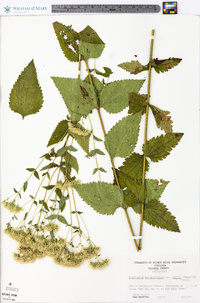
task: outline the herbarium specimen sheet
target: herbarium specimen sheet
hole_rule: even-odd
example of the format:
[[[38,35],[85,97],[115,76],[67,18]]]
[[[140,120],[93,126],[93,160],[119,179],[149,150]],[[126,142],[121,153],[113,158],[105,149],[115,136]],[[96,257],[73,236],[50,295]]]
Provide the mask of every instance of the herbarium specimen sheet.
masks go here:
[[[189,16],[164,16],[124,14],[86,15],[70,14],[65,16],[31,17],[3,17],[1,21],[1,218],[2,261],[1,266],[2,292],[12,286],[17,289],[16,302],[92,302],[125,301],[129,299],[129,264],[135,260],[153,257],[172,256],[198,257],[199,241],[199,148],[198,144],[199,114],[199,33],[198,17]],[[34,96],[35,104],[24,101],[24,91]],[[36,95],[32,90],[31,85],[36,88]]]

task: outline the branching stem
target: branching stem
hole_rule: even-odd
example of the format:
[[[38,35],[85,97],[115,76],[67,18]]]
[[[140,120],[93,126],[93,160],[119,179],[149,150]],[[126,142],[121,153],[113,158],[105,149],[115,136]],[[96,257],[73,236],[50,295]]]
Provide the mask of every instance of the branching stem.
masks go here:
[[[147,138],[148,121],[148,117],[150,100],[150,93],[151,75],[151,65],[153,49],[154,35],[155,30],[153,28],[152,33],[152,35],[150,47],[149,66],[148,77],[147,100],[147,103],[145,120],[145,124],[144,141],[144,145],[146,144]],[[140,229],[139,236],[142,237],[143,222],[144,216],[144,206],[145,202],[143,200],[141,207],[141,212]],[[144,154],[143,163],[143,170],[142,181],[142,185],[145,186],[145,181],[146,163],[146,157]],[[139,242],[139,249],[141,250],[142,239],[140,237]]]
[[[124,208],[125,213],[128,223],[132,236],[132,237],[136,237],[135,236],[130,220],[130,219],[128,215],[127,209],[125,205],[123,205],[123,210]],[[100,109],[97,105],[97,110],[100,122],[104,137],[105,137],[106,134],[104,125],[100,111]],[[118,186],[119,186],[119,182],[116,171],[114,164],[113,158],[109,155],[115,179]],[[87,61],[87,60],[84,56],[84,59],[86,66],[90,82],[90,84],[94,85],[93,84],[93,83],[90,73]],[[139,250],[139,249],[136,241],[134,238],[134,243],[137,250],[138,252]]]

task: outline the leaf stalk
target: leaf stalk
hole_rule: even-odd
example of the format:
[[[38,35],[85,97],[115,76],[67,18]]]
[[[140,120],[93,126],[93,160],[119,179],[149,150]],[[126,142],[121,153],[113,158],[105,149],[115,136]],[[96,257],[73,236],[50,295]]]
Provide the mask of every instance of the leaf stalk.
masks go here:
[[[124,209],[127,220],[131,233],[132,236],[135,237],[135,236],[130,220],[127,210],[127,209],[125,205],[123,205],[123,209]],[[97,110],[100,122],[104,137],[106,136],[105,128],[104,125],[100,111],[100,109],[97,105]],[[109,155],[111,164],[113,170],[114,176],[118,187],[119,185],[120,187],[116,171],[114,164],[113,158]],[[86,66],[90,82],[90,84],[94,85],[93,84],[93,83],[90,73],[87,60],[84,56],[84,59]],[[139,248],[137,244],[137,241],[134,239],[134,243],[137,251],[139,252]]]
[[[150,46],[149,64],[148,77],[147,97],[147,104],[145,118],[145,122],[144,141],[144,146],[145,146],[147,139],[148,120],[149,109],[150,99],[150,93],[151,77],[151,73],[152,63],[151,65],[152,59],[153,50],[154,36],[155,31],[153,28],[152,32],[152,36]],[[139,236],[142,237],[143,224],[144,216],[145,201],[142,201],[141,209],[141,213],[140,226]],[[146,159],[146,157],[144,154],[143,163],[143,168],[142,181],[142,185],[145,186]],[[142,240],[142,238],[140,238],[139,241],[139,250],[141,250]]]

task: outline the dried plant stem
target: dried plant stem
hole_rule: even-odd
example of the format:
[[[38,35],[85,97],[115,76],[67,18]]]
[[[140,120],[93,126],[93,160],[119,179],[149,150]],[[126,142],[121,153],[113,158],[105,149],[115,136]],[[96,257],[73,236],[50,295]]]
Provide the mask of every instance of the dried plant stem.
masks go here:
[[[135,236],[128,214],[126,206],[124,204],[123,208],[125,212],[128,223],[132,236],[132,237],[136,237]],[[109,155],[115,179],[118,186],[119,186],[119,181],[117,176],[116,171],[114,164],[113,158]],[[101,126],[104,136],[104,138],[106,134],[102,118],[99,107],[97,107],[97,110]],[[90,73],[87,61],[87,60],[84,56],[84,59],[86,66],[90,82],[90,84],[94,85],[93,84],[93,83]],[[138,252],[139,250],[136,239],[134,239],[135,246],[137,250]]]
[[[147,100],[147,103],[145,120],[145,124],[144,141],[144,145],[146,144],[147,138],[148,121],[148,117],[150,100],[150,93],[151,75],[151,65],[153,49],[154,35],[155,30],[153,28],[152,33],[152,35],[150,47],[149,66],[148,77]],[[144,214],[144,206],[145,202],[143,200],[141,207],[141,214],[140,225],[140,229],[139,236],[142,237],[143,222]],[[144,154],[143,163],[143,170],[142,181],[142,185],[145,186],[145,181],[146,163],[146,158]],[[141,250],[142,239],[140,237],[139,242],[139,249]]]

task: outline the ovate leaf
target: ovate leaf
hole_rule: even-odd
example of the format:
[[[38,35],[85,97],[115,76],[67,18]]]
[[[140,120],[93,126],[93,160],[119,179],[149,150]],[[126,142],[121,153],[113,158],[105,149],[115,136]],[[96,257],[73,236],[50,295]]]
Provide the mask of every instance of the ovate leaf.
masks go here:
[[[25,192],[28,186],[28,181],[25,181],[23,185],[23,191]]]
[[[123,119],[113,126],[111,130],[106,134],[105,139],[105,146],[107,150],[111,157],[125,157],[129,155],[134,149],[137,142],[139,130],[139,126],[141,118],[141,113],[136,113],[138,114],[128,116],[123,118]]]
[[[97,97],[99,99],[100,94],[102,90],[104,87],[104,85],[99,79],[92,75],[89,76],[91,77],[93,86],[94,86]],[[85,82],[90,83],[90,79],[88,75],[84,80]]]
[[[68,109],[71,116],[72,120],[75,120],[72,118],[76,118],[76,115],[73,115],[74,113],[77,114],[77,118],[79,118],[84,115],[88,115],[91,110],[97,107],[97,99],[94,87],[92,85],[78,79],[52,77],[53,80],[63,99]]]
[[[134,153],[127,157],[123,163],[123,165],[119,167],[119,170],[131,177],[133,179],[141,180],[142,179],[143,169],[143,164],[144,156],[137,153]],[[148,161],[146,159],[146,171],[148,171],[149,165]]]
[[[77,123],[74,123],[68,122],[68,132],[77,142],[83,149],[87,154],[89,151],[89,140],[91,133],[92,132],[84,128],[81,124]]]
[[[76,158],[77,157],[75,157],[69,153],[67,152],[66,151],[65,158],[66,164],[69,164],[72,168],[76,170],[77,174],[79,170],[79,168],[78,162]]]
[[[101,54],[105,46],[105,44],[100,38],[96,32],[89,26],[87,26],[84,30],[79,33],[80,42],[79,43],[79,50],[82,56],[83,55],[86,59],[91,58],[98,58]]]
[[[76,41],[78,38],[79,40],[79,34],[75,31],[73,30],[71,26],[69,26],[63,25],[63,24],[56,21],[56,22],[53,23],[54,30],[61,48],[65,56],[68,60],[76,62],[79,61],[79,56],[78,45]]]
[[[170,133],[168,134],[159,136],[148,141],[147,141],[145,145],[143,145],[143,151],[146,157],[148,157],[154,162],[159,162],[157,161],[162,160],[165,158],[169,155],[171,150],[178,144],[183,135],[183,133]]]
[[[147,96],[148,95],[141,95],[137,93],[133,92],[132,91],[129,95],[129,109],[128,113],[131,114],[131,113],[134,114],[140,112],[142,113],[142,115],[146,112],[147,102],[146,104]]]
[[[111,184],[100,182],[97,183],[90,183],[86,184],[76,185],[74,187],[84,201],[89,205],[96,211],[101,214],[111,215],[115,212],[118,207],[122,207],[123,203],[123,192],[118,186]]]
[[[174,217],[164,204],[159,201],[154,199],[154,200],[149,201],[148,204],[145,204],[144,211],[144,221],[145,221],[149,224],[158,228],[167,229],[165,230],[176,232],[180,232],[180,230],[175,217]],[[141,203],[139,203],[133,207],[136,213],[141,213]]]
[[[150,106],[150,107],[154,116],[156,123],[157,127],[166,132],[164,133],[168,133],[172,132],[172,125],[173,121],[171,120],[171,116],[169,116],[170,112],[168,111],[164,111],[155,106],[151,105]]]
[[[129,104],[129,93],[132,92],[138,93],[143,84],[145,80],[121,80],[119,81],[115,81],[110,83],[103,88],[100,95],[100,107],[103,107],[107,112],[112,113],[117,113],[121,111],[126,108]]]
[[[61,120],[63,121],[59,122],[54,131],[52,134],[47,146],[49,146],[57,143],[63,140],[67,133],[68,129],[68,121],[66,120]]]
[[[135,75],[143,71],[145,71],[149,69],[149,65],[147,64],[148,65],[143,65],[138,61],[132,61],[130,62],[125,62],[118,65],[118,66],[127,71],[131,73],[129,74],[135,74]]]
[[[145,186],[147,191],[147,195],[145,199],[145,201],[146,205],[149,201],[154,200],[159,200],[161,195],[165,189],[169,181],[160,180],[160,185],[158,180],[150,179],[146,179],[145,182]]]
[[[57,218],[57,215],[51,215],[45,218],[45,219],[49,220],[53,220]]]
[[[12,110],[17,113],[21,114],[23,118],[28,115],[35,114],[41,109],[43,102],[43,98],[42,93],[37,77],[36,69],[34,63],[33,59],[22,72],[19,76],[12,89],[10,95],[10,100],[9,105],[11,109]]]
[[[127,175],[118,170],[117,171],[118,178],[120,185],[120,187],[124,188],[122,189],[126,188],[126,192],[132,191],[131,192],[133,195],[134,193],[134,200],[142,202],[145,199],[146,195],[146,190],[144,186],[140,183],[138,183],[133,179]]]
[[[57,218],[60,222],[64,224],[69,225],[66,219],[64,219],[66,218],[61,215],[58,215]]]
[[[167,71],[172,68],[176,66],[180,63],[182,59],[176,58],[171,58],[162,60],[158,60],[158,58],[154,59],[153,59],[151,63],[152,67],[154,68],[157,73],[163,72],[162,73]]]

